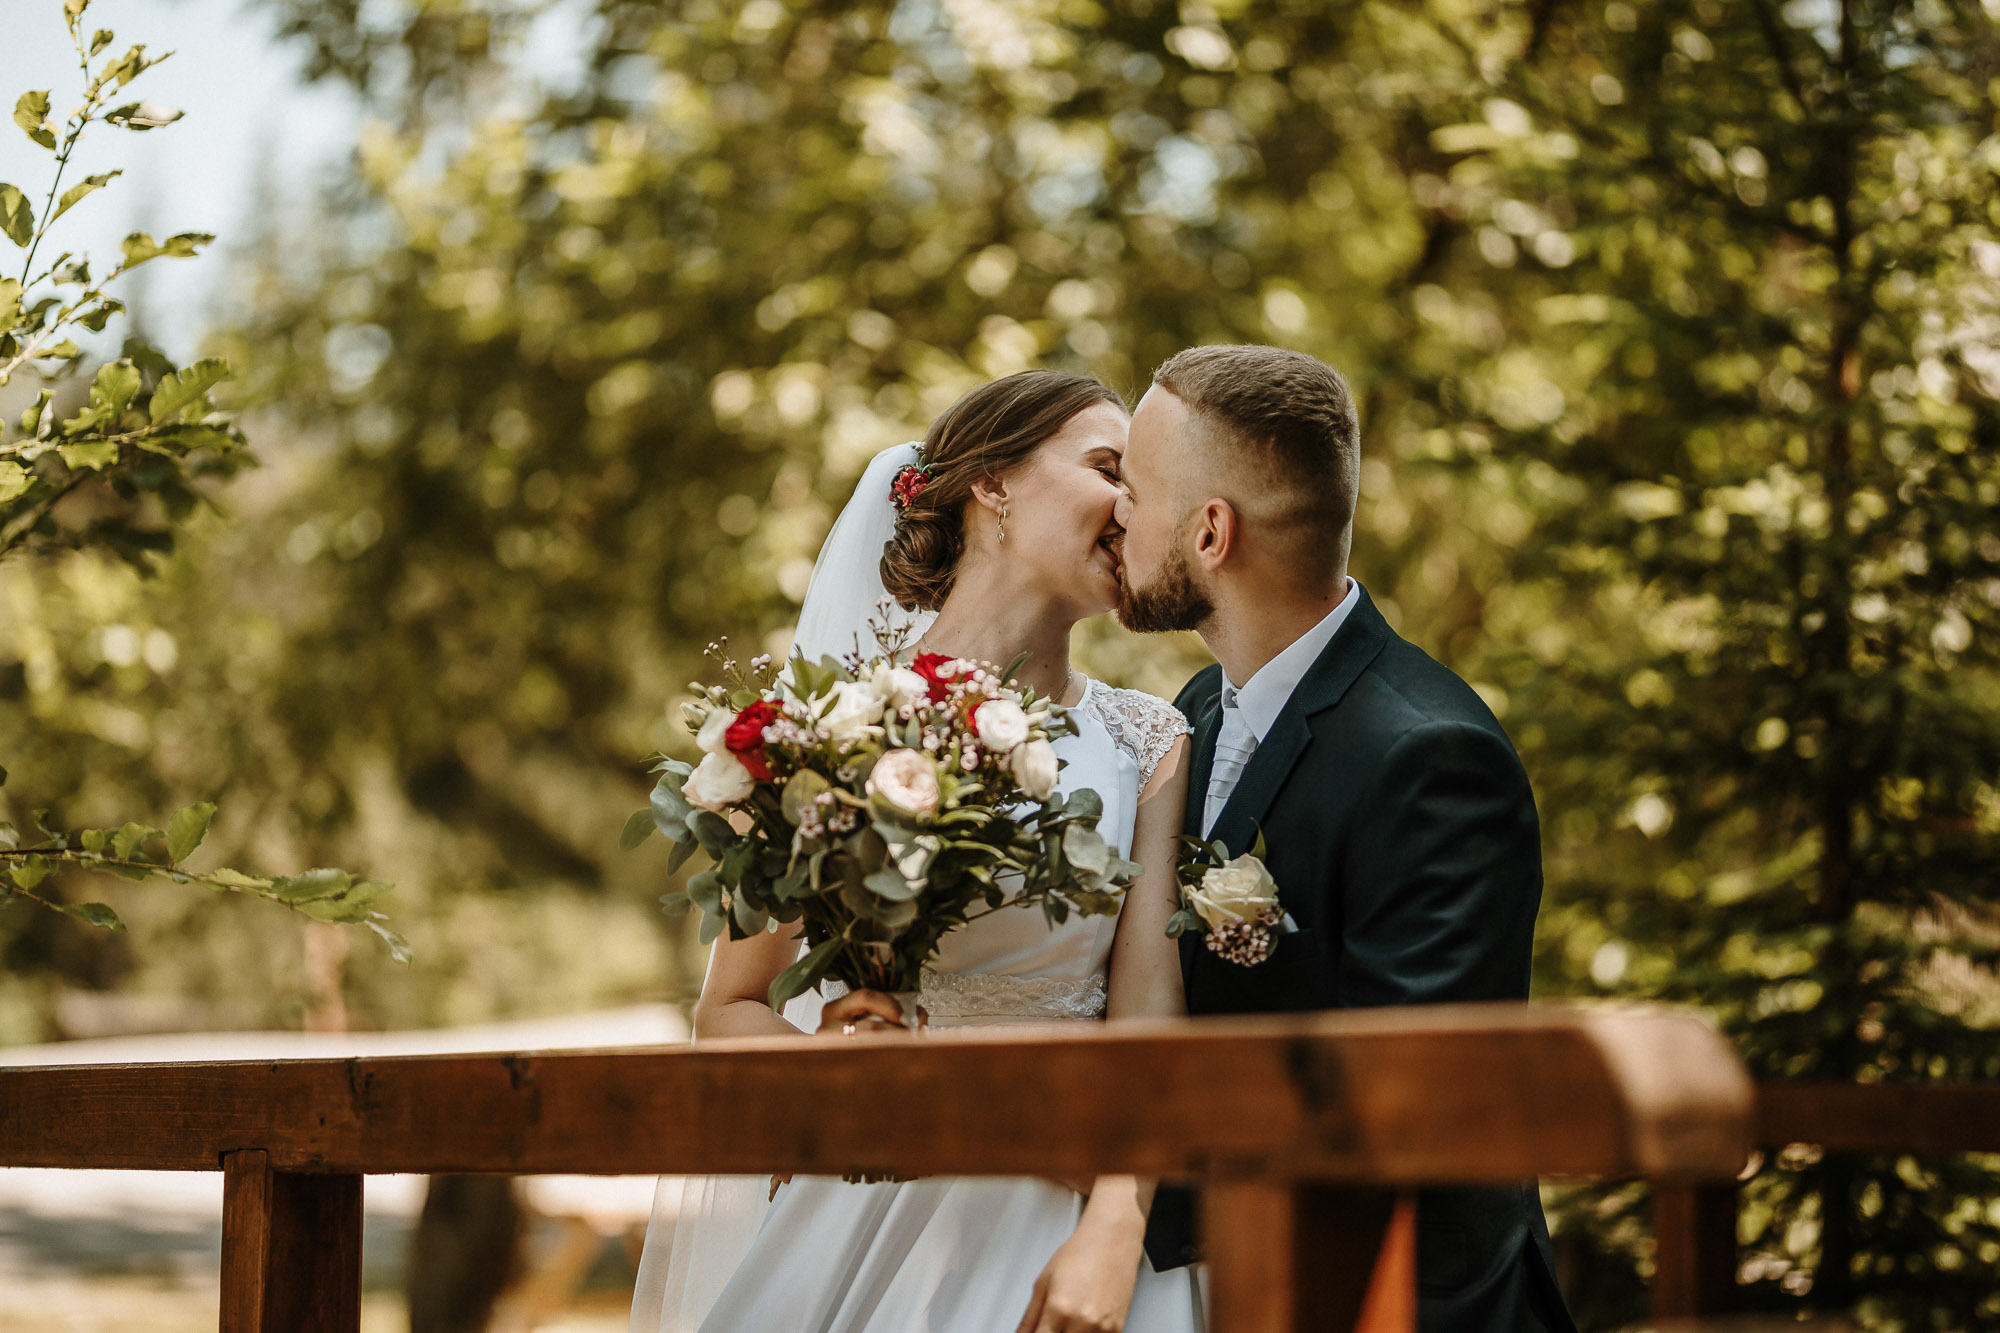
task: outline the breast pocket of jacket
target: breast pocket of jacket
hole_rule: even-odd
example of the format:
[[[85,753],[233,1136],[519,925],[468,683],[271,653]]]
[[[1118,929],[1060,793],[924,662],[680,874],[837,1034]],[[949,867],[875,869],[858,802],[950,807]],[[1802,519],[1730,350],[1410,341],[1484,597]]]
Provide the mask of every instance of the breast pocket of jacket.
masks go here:
[[[1315,929],[1303,928],[1279,935],[1272,954],[1261,962],[1242,968],[1241,987],[1260,1010],[1282,1011],[1327,1008],[1332,1002],[1331,972]]]

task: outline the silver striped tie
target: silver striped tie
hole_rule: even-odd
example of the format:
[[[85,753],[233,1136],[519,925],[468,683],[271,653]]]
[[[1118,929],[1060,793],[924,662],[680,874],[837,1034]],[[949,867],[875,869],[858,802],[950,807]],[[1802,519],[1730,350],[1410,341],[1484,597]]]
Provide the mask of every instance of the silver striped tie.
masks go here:
[[[1237,705],[1236,691],[1225,688],[1222,697],[1222,723],[1218,734],[1204,810],[1204,838],[1211,835],[1217,820],[1239,780],[1246,764],[1257,748],[1258,742]]]

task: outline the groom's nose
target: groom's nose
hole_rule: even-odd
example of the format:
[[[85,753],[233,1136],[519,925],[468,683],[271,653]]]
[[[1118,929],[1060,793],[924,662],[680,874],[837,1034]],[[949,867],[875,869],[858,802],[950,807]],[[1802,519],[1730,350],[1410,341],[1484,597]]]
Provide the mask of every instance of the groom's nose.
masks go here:
[[[1120,494],[1114,505],[1114,521],[1122,528],[1129,528],[1132,505],[1130,493],[1121,488]]]

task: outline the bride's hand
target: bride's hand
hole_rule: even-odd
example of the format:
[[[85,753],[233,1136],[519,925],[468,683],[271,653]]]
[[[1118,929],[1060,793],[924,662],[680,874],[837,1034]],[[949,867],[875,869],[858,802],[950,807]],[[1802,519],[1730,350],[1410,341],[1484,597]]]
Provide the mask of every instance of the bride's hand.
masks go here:
[[[1035,1283],[1029,1306],[1015,1333],[1118,1333],[1123,1329],[1133,1296],[1143,1249],[1143,1234],[1120,1228],[1091,1226],[1087,1218],[1053,1256]]]
[[[822,1011],[816,1035],[853,1035],[857,1032],[879,1032],[904,1029],[903,1012],[897,1000],[887,993],[875,990],[863,989],[849,992],[830,1001]]]

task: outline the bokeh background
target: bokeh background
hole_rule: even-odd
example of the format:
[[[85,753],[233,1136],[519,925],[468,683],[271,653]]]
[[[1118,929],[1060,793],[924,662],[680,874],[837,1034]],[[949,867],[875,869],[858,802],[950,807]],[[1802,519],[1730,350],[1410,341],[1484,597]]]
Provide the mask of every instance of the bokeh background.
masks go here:
[[[204,891],[60,875],[48,888],[114,904],[131,930],[111,935],[18,902],[0,905],[0,1046],[217,1028],[376,1032],[686,1004],[703,966],[690,932],[658,912],[665,848],[618,849],[652,752],[687,750],[677,704],[710,639],[782,652],[820,540],[865,463],[981,380],[1039,364],[1088,372],[1137,397],[1159,360],[1202,340],[1277,342],[1322,356],[1351,376],[1362,409],[1364,462],[1354,568],[1394,626],[1473,682],[1522,749],[1543,811],[1547,872],[1536,993],[1690,1003],[1716,1016],[1760,1077],[1929,1081],[2000,1077],[2000,522],[2000,6],[1989,0],[859,0],[176,0],[98,0],[91,18],[175,54],[146,92],[190,114],[142,140],[108,133],[88,167],[129,173],[75,216],[73,245],[109,250],[128,229],[220,232],[203,258],[149,268],[93,358],[138,333],[180,358],[226,354],[238,376],[224,391],[262,467],[219,488],[162,560],[86,550],[0,564],[0,796],[16,821],[114,822],[216,800],[207,856],[272,870],[342,864],[398,884],[385,905],[416,951],[402,967],[371,937]],[[1745,1192],[1743,1274],[1764,1306],[1852,1311],[1868,1329],[2000,1327],[2000,1163],[1979,1157],[1828,1160],[1802,1150],[1759,1162]],[[1581,1323],[1606,1330],[1640,1318],[1650,1261],[1642,1185],[1549,1190],[1565,1280]],[[1083,664],[1111,681],[1170,695],[1205,658],[1194,639],[1137,639],[1104,622],[1083,631]],[[12,90],[61,85],[71,66],[56,0],[9,0],[0,63]],[[6,144],[0,178],[44,169],[25,141]]]

